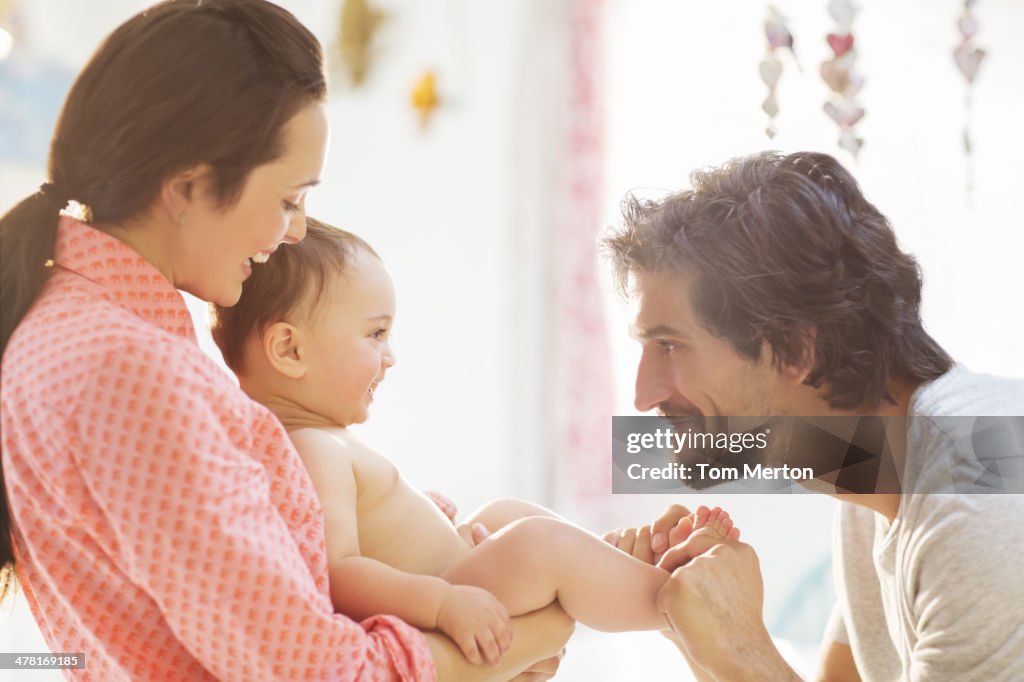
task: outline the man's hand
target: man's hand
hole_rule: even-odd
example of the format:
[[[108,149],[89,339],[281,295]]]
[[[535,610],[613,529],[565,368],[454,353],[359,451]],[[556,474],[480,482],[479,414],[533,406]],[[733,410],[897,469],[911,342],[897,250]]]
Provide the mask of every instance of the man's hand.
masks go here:
[[[664,613],[691,661],[714,677],[733,680],[771,679],[776,680],[800,680],[775,649],[762,618],[763,602],[763,584],[756,553],[749,545],[733,540],[724,540],[675,570],[658,595],[658,609]]]
[[[667,507],[660,517],[651,524],[640,528],[619,529],[605,534],[603,539],[623,551],[649,564],[656,564],[669,548],[684,541],[692,531],[699,515],[705,519],[710,510],[702,504],[694,514],[682,505],[674,504]]]
[[[478,664],[485,661],[495,667],[511,645],[513,634],[510,616],[505,606],[486,590],[472,586],[452,585],[438,613],[437,627],[451,638],[471,663]]]

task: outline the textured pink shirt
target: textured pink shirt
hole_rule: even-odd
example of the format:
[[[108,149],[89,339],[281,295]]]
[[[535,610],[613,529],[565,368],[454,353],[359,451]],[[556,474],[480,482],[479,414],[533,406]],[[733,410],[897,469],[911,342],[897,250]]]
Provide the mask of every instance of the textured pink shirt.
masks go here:
[[[11,339],[2,359],[2,415],[3,465],[13,522],[18,575],[33,613],[52,652],[85,652],[86,670],[71,671],[80,679],[110,682],[121,680],[435,680],[434,666],[423,634],[390,616],[378,616],[359,624],[333,612],[329,591],[322,510],[299,457],[273,414],[248,398],[219,366],[199,349],[185,301],[160,272],[123,242],[64,216],[59,225],[53,277]]]

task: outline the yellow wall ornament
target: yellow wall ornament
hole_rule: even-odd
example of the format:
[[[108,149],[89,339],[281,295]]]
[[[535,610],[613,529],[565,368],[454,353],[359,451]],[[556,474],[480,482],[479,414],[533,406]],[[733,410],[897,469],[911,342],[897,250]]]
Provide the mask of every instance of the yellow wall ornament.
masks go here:
[[[385,13],[376,8],[366,0],[345,0],[342,8],[337,51],[352,86],[359,86],[365,79],[370,68],[374,37],[381,23],[385,17]]]
[[[435,73],[429,69],[420,77],[411,93],[411,104],[419,113],[421,126],[426,127],[432,115],[441,102],[437,90]]]

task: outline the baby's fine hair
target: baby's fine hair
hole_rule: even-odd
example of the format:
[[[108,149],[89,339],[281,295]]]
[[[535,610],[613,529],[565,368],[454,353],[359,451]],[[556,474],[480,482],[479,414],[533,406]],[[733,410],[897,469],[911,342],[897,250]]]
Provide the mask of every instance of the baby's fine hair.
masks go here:
[[[211,303],[212,337],[220,349],[227,365],[236,373],[242,373],[245,342],[254,334],[261,335],[270,325],[281,321],[302,319],[313,313],[324,289],[337,277],[346,275],[349,262],[361,249],[379,259],[377,254],[367,242],[350,232],[324,224],[313,218],[307,218],[307,235],[298,244],[284,244],[263,264],[256,264],[250,277],[245,281],[240,299],[236,305],[227,308]]]

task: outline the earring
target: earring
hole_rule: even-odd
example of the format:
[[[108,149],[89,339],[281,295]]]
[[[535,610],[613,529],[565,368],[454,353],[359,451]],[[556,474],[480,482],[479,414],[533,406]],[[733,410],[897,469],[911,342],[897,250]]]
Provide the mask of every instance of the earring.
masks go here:
[[[187,211],[182,211],[180,215],[179,216],[179,222],[182,226],[183,225],[187,224],[188,220],[188,216]]]

